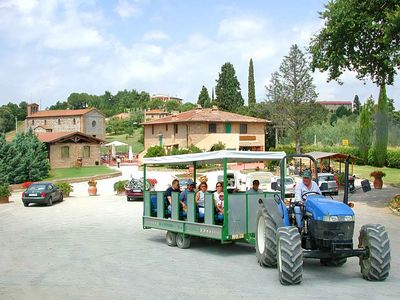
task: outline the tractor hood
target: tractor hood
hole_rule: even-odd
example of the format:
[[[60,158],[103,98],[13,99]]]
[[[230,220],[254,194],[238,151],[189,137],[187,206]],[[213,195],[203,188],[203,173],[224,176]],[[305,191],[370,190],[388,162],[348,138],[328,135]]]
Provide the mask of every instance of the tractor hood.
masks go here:
[[[326,197],[318,195],[311,195],[307,196],[306,207],[306,212],[311,213],[314,220],[323,220],[323,216],[354,216],[353,210],[347,205],[341,202],[331,199],[327,199]]]

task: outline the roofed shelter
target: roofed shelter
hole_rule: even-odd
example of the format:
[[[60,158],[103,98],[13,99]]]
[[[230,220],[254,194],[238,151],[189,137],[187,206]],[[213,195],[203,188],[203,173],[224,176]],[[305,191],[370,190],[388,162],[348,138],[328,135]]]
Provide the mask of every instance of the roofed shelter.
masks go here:
[[[315,152],[304,153],[311,156],[316,160],[319,161],[319,165],[322,166],[321,161],[324,160],[329,160],[328,166],[329,165],[330,167],[330,164],[331,160],[340,162],[339,163],[339,172],[341,172],[341,163],[345,161],[348,158],[351,163],[351,173],[353,173],[354,169],[354,163],[355,161],[361,159],[357,157],[347,154],[339,153],[325,152],[313,151]]]

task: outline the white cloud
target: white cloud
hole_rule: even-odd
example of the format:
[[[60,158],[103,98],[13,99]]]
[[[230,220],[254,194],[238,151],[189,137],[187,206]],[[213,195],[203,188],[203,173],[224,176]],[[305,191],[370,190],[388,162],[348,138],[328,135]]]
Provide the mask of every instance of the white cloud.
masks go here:
[[[259,35],[264,30],[265,24],[265,20],[255,17],[240,17],[236,18],[230,18],[224,19],[219,23],[218,33],[219,37],[229,39],[245,39],[254,36]]]
[[[119,0],[117,4],[114,9],[114,13],[115,12],[122,18],[127,18],[139,16],[141,14],[141,10],[137,4],[130,1],[124,0]]]
[[[168,40],[169,38],[169,36],[165,33],[161,31],[150,31],[144,34],[142,39],[145,41],[161,41]]]

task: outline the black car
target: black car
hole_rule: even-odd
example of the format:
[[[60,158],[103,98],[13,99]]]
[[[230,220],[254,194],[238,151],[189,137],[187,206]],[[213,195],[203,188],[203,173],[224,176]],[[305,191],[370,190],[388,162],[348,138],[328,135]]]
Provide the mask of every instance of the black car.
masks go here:
[[[29,186],[22,194],[22,199],[24,206],[29,206],[30,203],[45,204],[50,207],[54,202],[63,201],[63,194],[61,190],[53,184],[44,182],[42,183],[34,183]]]

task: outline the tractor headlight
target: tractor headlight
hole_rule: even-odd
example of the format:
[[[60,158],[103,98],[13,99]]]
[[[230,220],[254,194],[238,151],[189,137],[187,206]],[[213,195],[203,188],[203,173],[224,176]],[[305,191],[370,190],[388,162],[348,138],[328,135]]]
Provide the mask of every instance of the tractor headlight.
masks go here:
[[[350,222],[355,220],[354,216],[324,216],[323,219],[323,221],[330,222],[340,222],[338,221]]]

